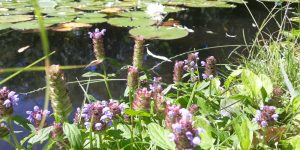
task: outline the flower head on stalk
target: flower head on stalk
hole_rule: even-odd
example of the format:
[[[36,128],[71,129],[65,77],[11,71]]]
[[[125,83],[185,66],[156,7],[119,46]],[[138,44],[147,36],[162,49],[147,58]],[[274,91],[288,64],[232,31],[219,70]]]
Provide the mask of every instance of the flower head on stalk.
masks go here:
[[[135,110],[144,110],[148,111],[150,109],[150,105],[152,93],[152,91],[148,91],[148,89],[144,87],[144,88],[139,89],[136,91],[132,106],[133,106],[134,111]]]
[[[278,114],[274,111],[276,111],[276,107],[272,106],[262,106],[259,111],[258,109],[255,116],[255,120],[261,127],[265,127],[274,122],[277,121],[278,117]]]
[[[127,84],[128,88],[136,90],[134,89],[138,88],[139,78],[139,73],[137,67],[132,66],[131,65],[128,69]]]
[[[180,82],[182,79],[183,73],[184,69],[183,71],[184,63],[184,61],[176,61],[174,66],[173,75],[173,82],[176,83]]]
[[[109,102],[105,101],[99,101],[88,104],[85,104],[82,110],[80,119],[80,109],[77,110],[74,120],[77,124],[79,120],[83,120],[85,127],[88,129],[92,128],[93,131],[101,131],[106,129],[106,128],[111,126],[113,122],[113,119],[116,119],[116,117],[123,114],[126,107],[127,108],[128,107],[125,103],[119,104],[119,102],[115,100],[110,100]]]
[[[196,53],[192,53],[188,54],[188,58],[185,60],[184,61],[184,65],[183,69],[190,72],[194,72],[198,67],[197,61],[198,63],[199,58],[198,56],[199,52],[194,52]]]
[[[12,114],[13,112],[13,106],[17,106],[18,104],[19,98],[17,93],[16,95],[16,92],[8,90],[6,87],[2,87],[4,88],[0,89],[0,117],[4,117]]]
[[[65,150],[67,149],[66,145],[70,144],[69,143],[68,139],[64,138],[64,132],[61,124],[60,123],[56,123],[54,122],[52,126],[51,137],[55,142],[59,150]]]
[[[43,117],[47,117],[50,113],[50,111],[41,109],[38,106],[34,106],[33,111],[26,111],[26,114],[30,115],[27,118],[28,122],[29,120],[37,129],[40,125]],[[43,125],[46,126],[46,124]]]
[[[94,39],[97,40],[102,39],[103,38],[106,31],[106,29],[102,29],[101,32],[97,27],[94,32],[88,32],[90,38],[94,40]]]
[[[169,129],[171,126],[172,133],[168,136],[170,136],[170,140],[175,142],[176,146],[176,149],[195,149],[196,146],[200,144],[201,140],[199,134],[204,130],[200,128],[195,128],[193,127],[192,114],[190,111],[184,108],[180,108],[180,107],[175,105],[171,106],[168,102],[166,117],[166,124]]]
[[[216,71],[216,60],[214,56],[208,56],[210,57],[206,58],[206,62],[202,61],[201,60],[201,65],[205,67],[205,70],[203,74],[202,75],[203,79],[212,79],[215,75],[216,77],[217,72]]]
[[[155,105],[155,110],[158,112],[163,112],[165,106],[163,105],[165,105],[164,98],[163,89],[161,83],[162,78],[160,77],[154,77],[153,82],[154,83],[150,84],[150,88],[152,92],[152,97],[154,101]]]
[[[9,131],[10,131],[6,124],[2,123],[0,123],[0,139],[6,137],[8,134],[9,136]]]

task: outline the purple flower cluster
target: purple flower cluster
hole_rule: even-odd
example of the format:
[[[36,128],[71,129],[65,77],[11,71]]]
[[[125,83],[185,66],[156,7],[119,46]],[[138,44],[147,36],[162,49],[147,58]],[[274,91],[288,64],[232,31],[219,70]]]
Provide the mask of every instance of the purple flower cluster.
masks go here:
[[[171,141],[175,141],[176,147],[178,149],[193,149],[198,145],[200,144],[201,140],[199,134],[204,130],[200,128],[195,128],[193,127],[192,114],[190,111],[184,108],[180,108],[180,106],[172,105],[171,106],[169,102],[167,103],[166,116],[166,124],[168,128],[171,128],[172,132],[169,136]]]
[[[94,32],[88,32],[90,38],[92,39],[99,40],[97,39],[102,39],[106,31],[106,29],[102,29],[101,32],[97,27]]]
[[[278,114],[274,111],[276,111],[276,107],[272,106],[262,106],[259,111],[258,109],[255,116],[255,120],[260,126],[265,127],[269,125],[271,123],[275,121],[277,121],[278,117]]]
[[[184,70],[193,72],[194,71],[198,68],[198,64],[197,63],[199,59],[198,54],[200,53],[198,52],[194,52],[196,53],[192,53],[188,54],[188,58],[185,60],[184,61],[184,66],[183,68]]]
[[[0,89],[0,97],[1,103],[3,99],[3,104],[1,105],[3,105],[7,108],[18,105],[19,97],[18,99],[18,94],[15,93],[17,92],[11,91],[10,91],[6,88],[8,87],[2,87],[4,88]]]
[[[132,106],[134,110],[143,110],[148,111],[150,108],[151,97],[152,95],[152,91],[147,89],[146,87],[142,88],[141,88],[136,91],[134,100],[133,101]]]
[[[173,75],[173,79],[174,83],[177,83],[181,81],[182,80],[183,72],[183,68],[185,63],[183,62],[185,61],[176,61],[174,66]]]
[[[105,101],[100,101],[94,102],[90,104],[85,104],[82,110],[81,115],[83,119],[85,127],[88,129],[92,128],[93,131],[99,131],[103,130],[112,125],[113,121],[118,115],[122,115],[124,112],[125,108],[129,107],[124,103],[120,104],[119,103],[118,101],[114,100],[110,100],[109,102]],[[79,120],[80,113],[80,109],[78,108],[74,119],[77,124]]]
[[[201,66],[205,68],[205,70],[203,74],[202,75],[203,79],[212,79],[215,75],[216,77],[217,72],[216,74],[216,58],[215,60],[214,56],[208,56],[210,57],[206,58],[206,61],[201,61]]]
[[[34,106],[33,111],[26,111],[26,114],[30,115],[27,117],[27,121],[28,119],[36,128],[39,127],[40,124],[43,117],[47,117],[50,113],[50,111],[41,109],[37,106]]]
[[[155,105],[155,110],[158,112],[163,112],[164,108],[164,95],[162,91],[163,91],[163,89],[161,83],[162,78],[160,77],[154,77],[153,82],[154,83],[150,84],[150,88],[152,92],[152,97],[154,101]]]

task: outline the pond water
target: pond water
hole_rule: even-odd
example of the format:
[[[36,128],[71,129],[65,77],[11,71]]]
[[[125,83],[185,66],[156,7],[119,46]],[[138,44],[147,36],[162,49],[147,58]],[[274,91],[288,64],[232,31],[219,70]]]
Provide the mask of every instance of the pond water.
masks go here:
[[[190,50],[216,46],[244,44],[244,39],[249,43],[255,35],[257,28],[253,26],[253,22],[246,8],[242,4],[235,8],[225,9],[217,8],[191,9],[177,13],[168,16],[180,21],[184,25],[196,31],[184,38],[170,41],[148,40],[146,43],[150,51],[155,54],[170,57]],[[85,65],[95,59],[92,50],[92,44],[87,33],[95,28],[104,28],[108,30],[105,36],[105,43],[106,55],[115,61],[114,65],[107,63],[107,68],[109,73],[113,73],[117,72],[117,78],[126,78],[127,70],[119,70],[122,66],[131,64],[133,50],[133,42],[128,33],[129,29],[125,28],[114,27],[107,24],[97,24],[90,28],[67,32],[57,32],[49,31],[50,50],[57,52],[50,57],[53,64],[68,65]],[[43,55],[38,33],[26,33],[18,31],[6,31],[0,33],[0,68],[17,67],[23,67],[42,57]],[[43,71],[34,71],[30,72],[24,72],[4,84],[19,93],[26,93],[44,87],[45,83],[44,77],[45,75]],[[15,107],[15,114],[26,116],[25,111],[32,109],[34,105],[43,106],[44,95],[44,91],[42,90],[28,94],[20,94],[21,99],[18,107]],[[220,63],[228,61],[228,55],[235,47],[224,47],[202,51],[199,53],[200,59],[204,59],[210,55],[214,55]],[[67,81],[84,80],[81,75],[88,71],[101,71],[101,67],[94,67],[96,68],[64,70]],[[75,108],[80,106],[83,99],[83,93],[77,83],[68,85],[72,102]],[[172,70],[173,63],[166,63],[154,70],[157,74],[163,77],[163,82],[171,82],[173,68]],[[106,90],[103,83],[96,83],[91,85],[88,92],[99,99],[107,99]],[[248,4],[258,22],[261,22],[267,14],[267,10],[259,4],[255,2]],[[113,97],[117,98],[122,95],[126,85],[126,81],[109,82]],[[145,67],[148,69],[157,64],[160,60],[145,55]],[[19,48],[27,45],[31,47],[24,52],[20,53],[16,52]],[[7,143],[0,142],[0,148],[13,149]],[[1,73],[0,76],[2,79],[10,75]],[[267,28],[271,31],[275,29],[272,25]],[[243,37],[243,31],[245,34],[245,39]],[[179,58],[183,60],[186,56]],[[233,36],[226,36],[226,34],[231,35]]]

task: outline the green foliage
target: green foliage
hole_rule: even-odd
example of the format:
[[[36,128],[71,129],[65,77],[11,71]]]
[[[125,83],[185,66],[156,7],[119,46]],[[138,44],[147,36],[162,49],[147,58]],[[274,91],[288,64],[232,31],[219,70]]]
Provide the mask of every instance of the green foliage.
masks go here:
[[[168,136],[170,132],[157,124],[153,123],[151,123],[146,127],[148,127],[150,138],[154,143],[164,149],[175,150],[175,143],[170,141],[168,137]]]
[[[74,149],[83,149],[83,143],[81,133],[77,126],[73,124],[65,123],[63,125],[63,130],[67,138],[70,142],[71,147]]]

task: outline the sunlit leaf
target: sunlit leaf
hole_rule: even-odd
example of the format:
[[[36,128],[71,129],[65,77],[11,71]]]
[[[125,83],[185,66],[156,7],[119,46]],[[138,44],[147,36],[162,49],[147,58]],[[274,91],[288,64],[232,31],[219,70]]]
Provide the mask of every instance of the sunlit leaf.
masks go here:
[[[151,141],[152,141],[158,146],[164,149],[173,150],[175,150],[175,143],[170,141],[169,136],[170,132],[159,125],[155,123],[151,123],[147,126],[148,128],[148,132],[150,136]]]

